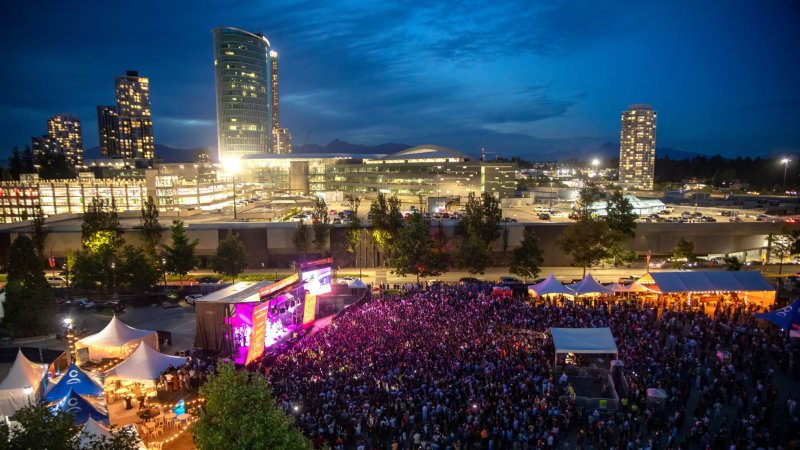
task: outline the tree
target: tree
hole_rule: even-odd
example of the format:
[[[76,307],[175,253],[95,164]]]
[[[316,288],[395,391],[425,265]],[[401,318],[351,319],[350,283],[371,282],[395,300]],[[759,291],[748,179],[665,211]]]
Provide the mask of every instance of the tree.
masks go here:
[[[45,224],[45,218],[42,210],[41,205],[37,204],[36,208],[34,209],[31,226],[31,237],[37,256],[41,259],[45,258],[44,252],[48,231]]]
[[[89,290],[95,290],[99,284],[104,285],[107,281],[105,263],[103,257],[86,249],[82,249],[74,253],[74,260],[70,265],[70,271],[72,274],[72,285],[78,289]]]
[[[237,234],[235,234],[229,229],[226,238],[220,242],[216,251],[212,258],[212,269],[216,272],[232,278],[234,282],[237,276],[242,273],[247,266],[247,255],[242,242]]]
[[[26,146],[23,152],[21,157],[21,161],[22,173],[36,173],[36,170],[34,156],[30,147]]]
[[[375,201],[373,201],[370,207],[370,214],[373,228],[372,239],[384,255],[386,256],[385,261],[391,258],[391,251],[393,242],[403,224],[403,217],[400,211],[400,202],[396,195],[387,199],[383,193],[379,193]]]
[[[614,235],[615,240],[619,242],[626,239],[630,239],[635,237],[636,222],[637,214],[635,214],[633,206],[629,200],[617,189],[607,201],[605,220],[609,228]]]
[[[18,235],[12,244],[10,250],[9,259],[12,263],[9,267],[6,286],[5,315],[3,322],[15,336],[30,336],[43,334],[51,330],[56,310],[52,289],[46,281],[43,271],[42,260],[36,257],[33,244],[30,238],[24,235]]]
[[[158,269],[154,259],[142,248],[128,245],[123,248],[120,264],[117,268],[117,276],[120,284],[127,285],[134,291],[144,291],[158,282],[159,278]]]
[[[217,373],[211,376],[201,388],[200,393],[206,398],[205,412],[194,426],[194,434],[197,447],[201,450],[213,450],[226,448],[239,449],[266,449],[311,450],[314,446],[292,424],[292,422],[276,404],[271,389],[264,376],[260,372],[236,371],[231,363],[220,363],[217,368]]]
[[[187,275],[190,270],[194,269],[197,264],[197,258],[195,255],[195,248],[199,242],[198,238],[190,241],[184,228],[184,223],[179,220],[174,220],[171,229],[171,246],[163,245],[166,260],[165,267],[166,272],[179,276],[180,284],[182,288],[182,279]]]
[[[446,270],[446,262],[442,253],[438,252],[436,244],[429,232],[430,224],[428,219],[417,212],[410,216],[405,225],[400,230],[394,246],[390,263],[397,275],[402,276],[409,274],[416,275],[418,284],[420,277],[437,276]]]
[[[143,247],[148,257],[155,261],[159,260],[158,249],[162,235],[162,228],[158,220],[159,212],[156,204],[152,196],[148,196],[142,207],[140,216],[141,234],[143,243]]]
[[[523,278],[526,283],[528,278],[536,278],[540,272],[540,266],[543,262],[543,251],[539,245],[539,240],[532,228],[526,228],[523,234],[523,238],[519,246],[513,250],[512,261],[509,268],[510,272]]]
[[[136,435],[129,429],[112,429],[112,438],[88,434],[86,438],[80,438],[81,426],[74,423],[74,419],[71,414],[60,411],[54,413],[44,405],[32,405],[20,409],[11,417],[12,421],[18,422],[20,426],[12,427],[4,420],[0,422],[0,442],[4,443],[3,448],[10,450],[46,449],[55,450],[134,450],[138,448]]]
[[[23,171],[23,168],[21,156],[18,146],[15,146],[9,159],[9,170],[14,180],[19,180],[20,175]]]
[[[583,268],[583,276],[585,276],[586,268],[598,263],[609,255],[609,249],[612,243],[608,226],[604,221],[595,219],[589,215],[579,213],[580,217],[578,221],[568,226],[557,240],[557,245],[566,253],[571,255],[575,264]]]
[[[470,192],[465,207],[465,213],[458,225],[457,230],[464,236],[474,236],[488,247],[496,239],[500,236],[501,229],[500,225],[502,218],[502,211],[499,204],[499,201],[488,192],[484,192],[480,197],[476,197],[474,193]]]
[[[594,214],[591,207],[593,203],[599,199],[600,195],[599,188],[595,185],[590,183],[579,191],[578,199],[575,206],[575,211],[580,219],[591,218]]]
[[[86,207],[81,228],[83,246],[94,253],[105,254],[109,252],[113,252],[124,243],[123,234],[120,225],[118,213],[114,202],[95,198],[93,198],[90,204]]]
[[[490,248],[475,235],[469,235],[460,242],[456,249],[455,259],[458,267],[467,270],[471,275],[483,274],[488,266],[491,258],[491,253]]]
[[[682,236],[678,241],[672,253],[673,262],[672,263],[674,268],[679,268],[683,267],[688,263],[694,262],[697,258],[694,254],[694,245],[692,241],[688,241]]]
[[[315,200],[314,209],[312,215],[313,219],[312,226],[314,236],[313,238],[313,242],[318,251],[321,255],[325,253],[325,248],[328,242],[330,226],[330,222],[327,205],[324,199],[317,197]]]
[[[292,241],[295,247],[302,255],[302,261],[305,262],[306,257],[310,243],[309,231],[307,226],[301,218],[294,232],[292,237]]]
[[[796,245],[796,236],[784,226],[781,231],[781,233],[771,235],[770,237],[771,241],[770,250],[771,255],[779,259],[779,276],[782,272],[782,268],[784,259],[791,256]]]
[[[736,256],[726,256],[723,260],[726,265],[726,271],[740,271],[743,264]]]

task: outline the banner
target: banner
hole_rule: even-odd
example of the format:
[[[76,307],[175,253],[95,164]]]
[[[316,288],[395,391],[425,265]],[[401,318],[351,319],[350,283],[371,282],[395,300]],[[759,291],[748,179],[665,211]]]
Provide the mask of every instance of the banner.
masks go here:
[[[245,364],[248,365],[263,355],[265,347],[266,324],[269,302],[265,302],[255,307],[253,311],[252,320],[252,330],[250,338],[250,343]]]
[[[756,318],[767,320],[777,325],[782,329],[800,330],[800,300],[797,300],[789,306],[767,313],[755,314]]]

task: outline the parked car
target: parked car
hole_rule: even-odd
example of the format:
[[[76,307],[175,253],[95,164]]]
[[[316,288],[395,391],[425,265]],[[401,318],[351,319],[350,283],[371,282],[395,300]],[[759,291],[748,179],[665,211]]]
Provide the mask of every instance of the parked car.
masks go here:
[[[50,275],[46,277],[48,284],[52,287],[58,288],[62,287],[66,287],[67,283],[66,279],[64,277],[60,276],[54,276]]]
[[[539,220],[544,220],[548,221],[550,220],[550,216],[549,213],[539,213],[538,216]]]
[[[96,303],[88,300],[89,299],[76,299],[73,303],[73,305],[80,307],[82,309],[86,310],[94,308],[96,305]]]
[[[733,216],[729,218],[730,223],[731,222],[742,222],[743,220],[737,216]]]
[[[477,284],[482,283],[482,281],[476,278],[470,277],[461,277],[458,282],[463,285],[466,284]]]
[[[198,278],[197,281],[202,284],[216,284],[221,282],[221,279],[215,277],[209,276],[203,276],[205,277]]]
[[[125,306],[120,301],[116,300],[107,301],[96,305],[96,310],[108,309],[112,309],[116,312],[121,312],[125,310]]]
[[[498,278],[498,283],[505,284],[516,284],[523,283],[522,280],[512,276],[502,276]]]
[[[203,294],[197,293],[193,294],[191,294],[185,297],[185,301],[189,304],[191,305],[195,305],[195,301],[200,298],[203,297]]]

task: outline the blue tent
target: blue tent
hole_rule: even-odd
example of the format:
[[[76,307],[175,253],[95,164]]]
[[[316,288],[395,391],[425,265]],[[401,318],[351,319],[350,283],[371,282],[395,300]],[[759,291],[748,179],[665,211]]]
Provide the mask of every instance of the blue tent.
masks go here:
[[[70,388],[69,394],[55,404],[51,408],[52,412],[61,411],[74,415],[74,423],[79,424],[84,424],[91,418],[96,421],[104,424],[109,425],[109,418],[107,412],[97,405],[91,402]]]
[[[794,302],[790,305],[772,312],[758,314],[754,314],[756,318],[767,320],[777,325],[782,329],[800,330],[800,299]]]
[[[68,395],[71,389],[76,393],[82,395],[99,396],[103,395],[103,389],[98,382],[74,364],[72,364],[65,372],[61,379],[45,394],[44,399],[47,402],[54,402],[59,400]]]

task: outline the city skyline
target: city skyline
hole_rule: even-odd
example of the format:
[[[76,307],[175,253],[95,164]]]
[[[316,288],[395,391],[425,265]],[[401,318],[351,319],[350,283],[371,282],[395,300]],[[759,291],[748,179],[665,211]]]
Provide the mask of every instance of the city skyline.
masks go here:
[[[214,76],[208,34],[213,27],[232,26],[264,34],[279,48],[281,57],[281,125],[291,130],[296,144],[325,143],[336,138],[369,146],[394,141],[410,145],[430,142],[475,154],[482,146],[509,156],[590,147],[619,140],[619,112],[632,103],[650,103],[659,113],[659,145],[693,152],[731,156],[796,153],[800,144],[800,89],[792,80],[800,55],[800,33],[794,25],[798,7],[786,1],[757,9],[739,1],[720,9],[709,3],[700,3],[687,13],[665,4],[644,3],[633,6],[571,2],[546,7],[519,3],[474,6],[379,3],[367,9],[354,2],[323,4],[288,2],[245,8],[228,8],[218,13],[211,2],[202,2],[190,11],[162,3],[132,13],[128,20],[146,23],[146,32],[136,36],[78,28],[68,17],[84,16],[98,18],[117,14],[116,6],[89,2],[75,9],[58,5],[36,12],[32,5],[14,4],[4,19],[6,39],[13,44],[7,58],[15,65],[38,68],[32,72],[6,71],[0,76],[5,87],[0,94],[0,152],[7,154],[14,145],[23,147],[40,132],[42,121],[63,111],[73,112],[84,125],[85,148],[98,146],[95,105],[110,104],[107,80],[132,66],[151,78],[156,143],[179,148],[216,147]],[[35,13],[39,22],[64,38],[56,41],[26,31],[26,18]],[[53,71],[72,74],[68,77],[49,78]],[[101,28],[111,25],[98,19]]]

